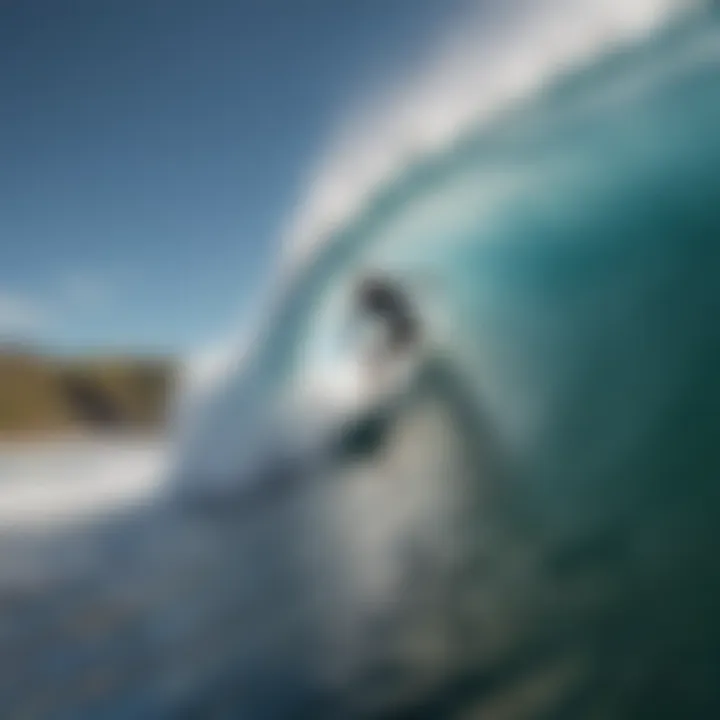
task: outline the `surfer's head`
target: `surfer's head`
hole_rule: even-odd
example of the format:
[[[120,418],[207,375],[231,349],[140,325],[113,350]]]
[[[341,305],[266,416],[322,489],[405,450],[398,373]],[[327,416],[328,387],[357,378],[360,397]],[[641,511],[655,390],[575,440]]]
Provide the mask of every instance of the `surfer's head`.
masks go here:
[[[387,330],[387,334],[389,349],[395,351],[405,350],[416,344],[419,338],[419,323],[409,298],[400,285],[391,279],[380,275],[371,275],[363,278],[360,282],[357,289],[357,306],[362,315],[382,321]]]

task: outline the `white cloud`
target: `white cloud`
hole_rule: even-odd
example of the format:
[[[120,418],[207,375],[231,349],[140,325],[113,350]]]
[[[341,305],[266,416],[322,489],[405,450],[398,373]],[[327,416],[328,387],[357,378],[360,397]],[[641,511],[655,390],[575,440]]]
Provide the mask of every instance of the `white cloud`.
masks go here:
[[[25,296],[0,292],[0,338],[27,338],[28,335],[33,335],[43,325],[45,320],[44,313],[38,303]]]
[[[84,309],[94,309],[105,306],[114,293],[114,286],[103,274],[81,270],[76,270],[56,278],[48,292],[41,297],[35,297],[24,292],[0,291],[0,341],[24,341],[37,339],[48,327],[50,318],[54,326],[57,322],[76,322]]]

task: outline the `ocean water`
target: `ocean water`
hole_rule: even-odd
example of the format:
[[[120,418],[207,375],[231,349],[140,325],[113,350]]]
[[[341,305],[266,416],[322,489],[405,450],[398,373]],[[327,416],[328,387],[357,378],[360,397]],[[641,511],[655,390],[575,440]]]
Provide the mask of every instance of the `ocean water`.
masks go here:
[[[720,238],[720,36],[715,7],[705,6],[653,31],[648,37],[557,74],[543,89],[459,134],[450,145],[407,166],[303,257],[285,282],[240,370],[226,375],[186,450],[184,482],[195,491],[226,497],[270,476],[287,485],[306,475],[314,478],[316,512],[308,534],[320,538],[315,591],[335,598],[320,625],[335,651],[317,652],[318,674],[328,672],[359,706],[403,708],[408,717],[453,715],[477,704],[486,717],[609,717],[708,716],[718,709],[714,685],[720,627],[715,612],[718,493]],[[352,289],[359,278],[377,273],[387,277],[414,301],[426,341],[413,357],[415,377],[390,390],[391,401],[359,402],[375,381],[358,370],[352,338]],[[376,412],[391,417],[379,432],[359,460],[328,450],[337,428],[370,419]]]
[[[81,531],[55,531],[49,548],[93,549],[91,557],[40,585],[2,588],[0,715],[41,717],[440,718],[706,718],[718,715],[717,671],[720,658],[718,496],[720,408],[720,132],[720,24],[713,4],[702,4],[628,42],[557,69],[546,83],[402,167],[314,245],[292,260],[247,351],[188,412],[164,489],[131,512]],[[367,371],[351,292],[359,279],[379,273],[411,300],[423,339],[396,365]]]
[[[206,413],[198,411],[181,463],[191,477],[194,462],[208,486],[212,475],[228,476],[230,484],[269,447],[287,446],[318,412],[336,419],[350,412],[373,383],[358,370],[357,346],[352,339],[352,289],[359,278],[380,272],[415,302],[426,344],[420,352],[440,357],[482,414],[489,414],[509,453],[533,469],[532,490],[544,487],[542,468],[561,456],[579,463],[602,463],[649,431],[661,408],[671,404],[698,362],[707,362],[713,351],[717,252],[716,180],[720,149],[716,131],[720,107],[718,29],[713,7],[703,7],[655,31],[649,38],[555,75],[542,91],[512,105],[492,120],[467,128],[445,149],[410,163],[394,181],[379,186],[362,207],[301,261],[281,287],[237,371],[228,373],[206,397]],[[570,509],[586,489],[579,478],[603,471],[576,468],[563,494]]]

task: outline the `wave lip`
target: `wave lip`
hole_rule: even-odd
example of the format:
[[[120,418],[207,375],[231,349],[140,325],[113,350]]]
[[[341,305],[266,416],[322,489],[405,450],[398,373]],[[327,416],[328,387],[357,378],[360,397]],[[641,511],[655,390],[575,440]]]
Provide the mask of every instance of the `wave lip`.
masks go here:
[[[284,394],[300,379],[291,377],[299,367],[317,360],[306,354],[309,336],[316,332],[331,288],[342,286],[359,271],[370,250],[385,244],[399,245],[399,233],[388,230],[388,216],[397,211],[412,223],[402,243],[403,261],[428,249],[408,245],[419,223],[408,203],[416,201],[422,211],[435,212],[434,206],[448,195],[451,204],[432,219],[439,238],[458,233],[457,201],[474,211],[466,218],[477,226],[488,219],[484,207],[481,218],[472,197],[490,198],[488,212],[511,236],[531,232],[531,222],[523,232],[516,221],[527,198],[535,192],[535,211],[544,212],[541,206],[548,199],[551,211],[570,187],[586,192],[589,211],[596,212],[593,198],[602,183],[613,185],[613,178],[629,176],[619,159],[607,162],[589,137],[581,141],[580,155],[589,157],[590,163],[576,162],[577,144],[554,151],[567,115],[576,109],[574,89],[582,85],[581,100],[592,96],[593,69],[611,49],[635,41],[664,27],[691,6],[671,0],[572,4],[546,0],[525,15],[514,15],[490,45],[470,46],[440,66],[444,71],[435,76],[445,78],[454,67],[470,68],[452,88],[500,69],[495,84],[476,83],[473,103],[460,103],[452,124],[453,133],[429,134],[438,141],[424,145],[427,163],[398,165],[397,177],[390,178],[379,193],[369,175],[347,173],[354,199],[367,205],[357,214],[337,215],[335,230],[318,226],[311,236],[318,242],[302,251],[303,241],[290,248],[289,261],[282,268],[273,303],[243,365],[221,362],[221,383],[211,381],[199,394],[205,396],[201,417],[192,417],[191,446],[182,450],[231,477],[255,443],[256,432],[273,434],[272,423],[263,419],[288,400]],[[497,134],[487,120],[519,100],[527,100],[520,112],[507,113],[511,121],[498,154],[499,164],[523,143],[534,147],[519,164],[491,177],[493,168],[482,148],[492,144]],[[459,314],[457,304],[449,304],[452,321],[460,333],[448,334],[451,353],[475,352],[476,325],[462,327],[468,317]],[[378,113],[379,122],[392,123],[396,117],[422,121],[423,114],[406,111],[411,98],[428,99],[440,81],[427,81],[419,91],[402,94],[394,107],[406,108],[404,114]],[[366,141],[377,150],[368,156],[403,157],[394,138],[379,132]],[[458,275],[453,273],[446,244],[436,243],[450,291],[456,295],[462,290]],[[560,92],[537,93],[556,76],[571,71],[570,103]],[[349,156],[331,154],[327,174],[320,174],[332,185],[336,158],[349,169],[355,154],[365,152],[362,138]],[[578,223],[579,204],[576,209],[559,208],[559,223]],[[537,115],[548,120],[552,142],[544,144],[547,127],[532,130]],[[469,52],[486,52],[493,62],[471,64]],[[462,168],[471,170],[481,182],[463,185]],[[488,184],[502,196],[497,203],[487,194]],[[321,388],[333,393],[326,374],[320,381]],[[310,189],[309,207],[323,195]],[[462,124],[470,124],[472,133],[458,134]],[[301,221],[293,232],[298,239],[303,234]],[[582,73],[577,66],[582,60],[591,72]],[[451,145],[445,153],[436,152],[443,142]],[[613,105],[610,114],[614,123],[619,114]],[[665,121],[661,119],[659,132],[668,133]],[[636,66],[634,53],[628,53],[631,68]],[[621,131],[624,143],[633,134]],[[606,108],[600,102],[600,121]],[[477,298],[469,298],[471,311]],[[533,68],[525,74],[519,68]],[[341,176],[338,188],[344,187]]]
[[[261,337],[266,320],[283,301],[287,286],[323,245],[328,244],[366,210],[379,189],[399,182],[424,158],[437,154],[464,136],[468,130],[483,125],[512,105],[532,96],[557,75],[645,37],[682,15],[706,6],[706,0],[508,0],[492,10],[497,16],[488,15],[487,2],[477,0],[452,30],[431,49],[423,65],[386,83],[376,95],[355,106],[353,115],[341,126],[311,170],[300,199],[285,228],[282,255],[252,332],[245,332],[243,343],[234,338],[191,359],[178,406],[190,410],[245,362],[249,338]]]
[[[441,152],[471,128],[487,122],[515,103],[528,99],[558,76],[644,38],[681,16],[705,5],[702,0],[541,0],[531,3],[521,0],[508,0],[494,18],[481,1],[411,77],[400,77],[378,98],[374,98],[342,128],[310,174],[306,191],[288,226],[280,274],[290,273],[361,211],[376,190],[398,178],[421,157]]]

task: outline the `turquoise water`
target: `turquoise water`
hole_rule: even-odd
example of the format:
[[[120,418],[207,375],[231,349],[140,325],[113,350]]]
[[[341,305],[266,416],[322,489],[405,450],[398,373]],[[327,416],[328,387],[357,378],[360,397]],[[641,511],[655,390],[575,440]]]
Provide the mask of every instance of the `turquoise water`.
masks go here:
[[[236,436],[246,414],[251,428],[258,426],[258,410],[302,381],[301,370],[344,332],[342,314],[331,315],[336,295],[359,274],[378,268],[419,291],[416,300],[429,308],[426,331],[464,377],[517,456],[533,466],[538,487],[546,463],[551,466],[561,452],[583,477],[596,472],[637,435],[649,432],[659,409],[677,401],[677,394],[706,364],[714,351],[720,190],[720,32],[714,10],[703,10],[659,32],[646,43],[607,55],[554,80],[545,90],[458,137],[451,147],[412,165],[376,195],[301,266],[281,294],[241,374],[221,387],[213,433],[231,423]],[[575,478],[569,497],[585,484]],[[707,393],[714,392],[713,378],[707,377]]]
[[[720,517],[720,30],[717,12],[708,8],[673,24],[641,43],[572,69],[539,93],[457,138],[452,146],[407,168],[299,266],[278,299],[242,370],[220,387],[199,443],[198,482],[204,483],[213,464],[235,484],[250,476],[265,482],[263,457],[276,459],[308,423],[312,408],[286,415],[289,400],[302,391],[309,368],[343,353],[348,320],[341,301],[359,276],[380,270],[413,295],[437,365],[416,377],[415,398],[383,426],[372,413],[353,436],[367,459],[344,458],[325,464],[309,524],[300,536],[313,543],[320,567],[312,591],[329,602],[318,614],[321,628],[341,649],[321,655],[320,665],[354,665],[345,682],[363,697],[362,668],[373,668],[377,683],[402,686],[403,678],[428,684],[417,698],[431,707],[436,678],[450,678],[435,699],[452,707],[469,702],[455,684],[491,703],[496,692],[517,691],[526,673],[535,678],[564,669],[557,681],[558,717],[650,717],[709,717],[718,713],[715,684],[720,638],[718,557]],[[294,477],[307,475],[307,466],[295,459]],[[286,422],[279,433],[273,413],[278,408]]]

